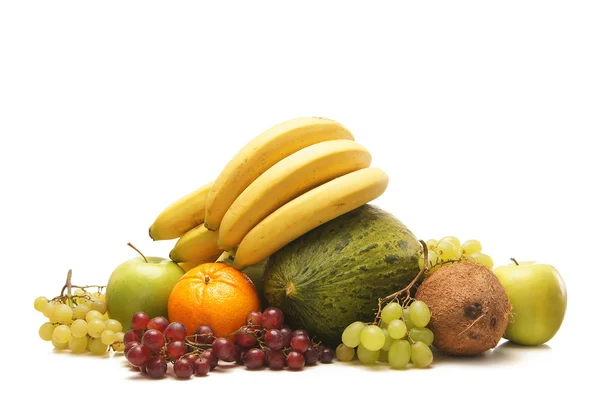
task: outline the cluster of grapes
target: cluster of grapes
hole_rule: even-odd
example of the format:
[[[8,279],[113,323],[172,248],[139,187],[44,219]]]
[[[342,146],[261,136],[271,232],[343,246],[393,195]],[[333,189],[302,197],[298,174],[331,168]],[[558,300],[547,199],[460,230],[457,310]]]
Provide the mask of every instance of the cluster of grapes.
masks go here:
[[[244,365],[251,371],[267,366],[273,370],[281,370],[286,367],[291,370],[300,370],[307,366],[315,365],[319,361],[323,363],[332,363],[335,354],[330,347],[314,343],[305,330],[291,330],[283,324],[284,314],[277,308],[268,308],[263,312],[252,312],[248,314],[247,324],[234,333],[230,339],[223,337],[216,337],[212,329],[205,325],[197,327],[193,335],[188,336],[186,326],[177,322],[170,323],[165,317],[156,317],[150,320],[146,313],[140,312],[135,314],[132,319],[132,329],[125,333],[124,340],[126,357],[130,364],[152,378],[162,378],[167,374],[168,363],[173,363],[173,372],[179,378],[189,378],[193,375],[204,376],[217,367],[219,361]]]
[[[34,308],[43,314],[49,320],[39,327],[39,335],[42,340],[51,341],[55,348],[59,350],[69,349],[74,353],[83,353],[89,350],[92,354],[99,355],[104,354],[110,346],[114,351],[124,351],[124,341],[121,322],[109,318],[105,298],[99,291],[91,294],[84,289],[78,289],[71,295],[61,295],[50,300],[43,296],[37,297],[34,301]]]
[[[426,327],[430,320],[431,314],[429,309],[423,301],[413,301],[409,307],[404,308],[396,301],[387,304],[381,312],[381,319],[375,324],[368,324],[358,321],[352,323],[344,331],[342,335],[342,343],[336,349],[336,356],[341,361],[352,361],[356,355],[363,364],[374,364],[378,361],[389,363],[392,368],[399,369],[406,367],[411,361],[416,367],[425,368],[433,362],[433,355],[430,348],[434,339],[433,332]]]
[[[444,265],[452,262],[468,260],[474,261],[482,265],[491,270],[493,267],[493,260],[489,255],[482,253],[482,247],[480,242],[476,240],[468,240],[461,244],[460,240],[456,237],[452,236],[447,236],[439,240],[431,239],[427,241],[428,252],[429,274]],[[424,255],[419,256],[419,268],[422,269],[424,265]]]

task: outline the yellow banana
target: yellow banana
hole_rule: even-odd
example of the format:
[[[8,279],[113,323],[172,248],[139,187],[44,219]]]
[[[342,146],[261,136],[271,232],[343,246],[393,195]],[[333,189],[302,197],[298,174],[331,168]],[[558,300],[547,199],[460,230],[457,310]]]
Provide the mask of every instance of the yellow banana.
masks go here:
[[[154,240],[166,240],[178,238],[185,234],[188,231],[196,227],[204,222],[204,217],[207,197],[213,183],[212,182],[181,198],[169,206],[163,211],[159,215],[149,229],[149,235]]]
[[[193,261],[182,262],[176,263],[186,272],[204,263],[216,262],[216,260],[220,257],[220,253],[210,257]]]
[[[319,142],[339,139],[354,140],[352,134],[343,126],[337,122],[323,118],[307,117],[291,120],[275,126],[261,134],[252,140],[231,159],[214,183],[209,193],[206,204],[205,223],[206,228],[214,231],[218,229],[226,212],[243,190],[264,172],[279,161],[303,148]]]
[[[217,246],[218,232],[210,231],[202,224],[185,233],[177,242],[169,254],[170,259],[178,263],[180,262],[195,261],[208,258],[221,253],[223,251]]]
[[[320,225],[369,202],[383,194],[388,184],[388,175],[379,168],[368,168],[356,171],[330,181],[307,192],[276,210],[250,231],[244,238],[235,252],[234,267],[241,269],[259,262],[302,235]]]
[[[219,229],[219,247],[225,250],[229,250],[238,245],[247,233],[271,213],[303,193],[335,178],[357,170],[369,167],[372,157],[364,147],[352,140],[335,140],[321,142],[302,149],[278,162],[261,175],[246,188],[233,203],[224,216]]]

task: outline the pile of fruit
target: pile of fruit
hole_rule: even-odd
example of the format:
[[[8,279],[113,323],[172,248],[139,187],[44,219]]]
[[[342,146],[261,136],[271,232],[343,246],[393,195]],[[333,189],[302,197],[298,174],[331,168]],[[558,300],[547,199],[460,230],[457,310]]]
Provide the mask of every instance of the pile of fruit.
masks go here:
[[[342,124],[325,118],[297,118],[275,126],[258,135],[235,155],[213,181],[184,196],[162,211],[150,227],[149,234],[154,241],[177,239],[167,258],[147,257],[130,244],[140,255],[119,265],[110,276],[104,299],[103,287],[90,294],[87,290],[96,286],[76,287],[68,280],[60,295],[50,300],[39,296],[33,306],[49,319],[39,330],[40,338],[53,342],[55,349],[104,354],[109,348],[123,352],[130,364],[151,378],[165,377],[171,363],[175,377],[204,376],[221,363],[239,363],[252,370],[261,368],[299,370],[315,364],[358,359],[362,364],[387,363],[396,370],[410,365],[425,369],[433,363],[432,346],[449,355],[476,355],[495,347],[502,337],[523,345],[537,345],[549,341],[560,328],[566,309],[567,297],[565,285],[557,270],[549,265],[513,260],[512,264],[496,267],[477,239],[462,242],[455,236],[421,242],[396,216],[369,203],[387,189],[388,177],[382,169],[371,167],[372,156]]]
[[[170,322],[164,317],[150,318],[144,311],[134,314],[131,323],[133,329],[125,332],[124,341],[126,358],[133,367],[152,378],[162,378],[167,374],[168,363],[172,363],[175,376],[182,379],[189,379],[192,375],[205,376],[217,367],[219,362],[242,364],[249,370],[256,370],[266,367],[272,370],[281,370],[286,367],[290,370],[301,370],[306,366],[316,365],[318,361],[329,364],[333,359],[333,351],[330,347],[316,343],[309,338],[309,334],[304,330],[293,331],[283,324],[284,314],[277,308],[268,308],[263,312],[252,311],[247,316],[247,324],[227,337],[217,337],[210,326],[201,325],[196,328],[193,335],[188,335],[185,325],[178,322]]]

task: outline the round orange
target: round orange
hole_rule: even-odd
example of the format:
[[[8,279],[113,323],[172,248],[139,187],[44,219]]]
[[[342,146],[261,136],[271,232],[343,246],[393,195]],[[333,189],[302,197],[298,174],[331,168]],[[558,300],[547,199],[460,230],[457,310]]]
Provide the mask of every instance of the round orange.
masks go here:
[[[260,311],[260,302],[255,287],[248,277],[238,270],[224,263],[204,263],[190,270],[178,281],[172,290],[168,303],[168,311],[169,321],[183,323],[186,327],[189,335],[193,334],[196,328],[201,325],[206,325],[211,327],[217,337],[225,337],[237,330],[246,323],[248,313],[252,311]]]

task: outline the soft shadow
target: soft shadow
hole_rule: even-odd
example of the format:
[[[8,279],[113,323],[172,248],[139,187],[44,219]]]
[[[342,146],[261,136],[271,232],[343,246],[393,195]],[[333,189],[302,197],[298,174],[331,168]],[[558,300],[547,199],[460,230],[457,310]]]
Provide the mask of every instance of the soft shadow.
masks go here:
[[[493,365],[507,365],[519,363],[526,359],[534,353],[538,354],[544,352],[551,351],[551,347],[545,344],[538,346],[523,346],[512,343],[508,341],[504,341],[503,343],[496,347],[481,354],[473,356],[450,356],[443,353],[437,349],[433,347],[434,359],[434,365],[455,364],[487,367]]]

